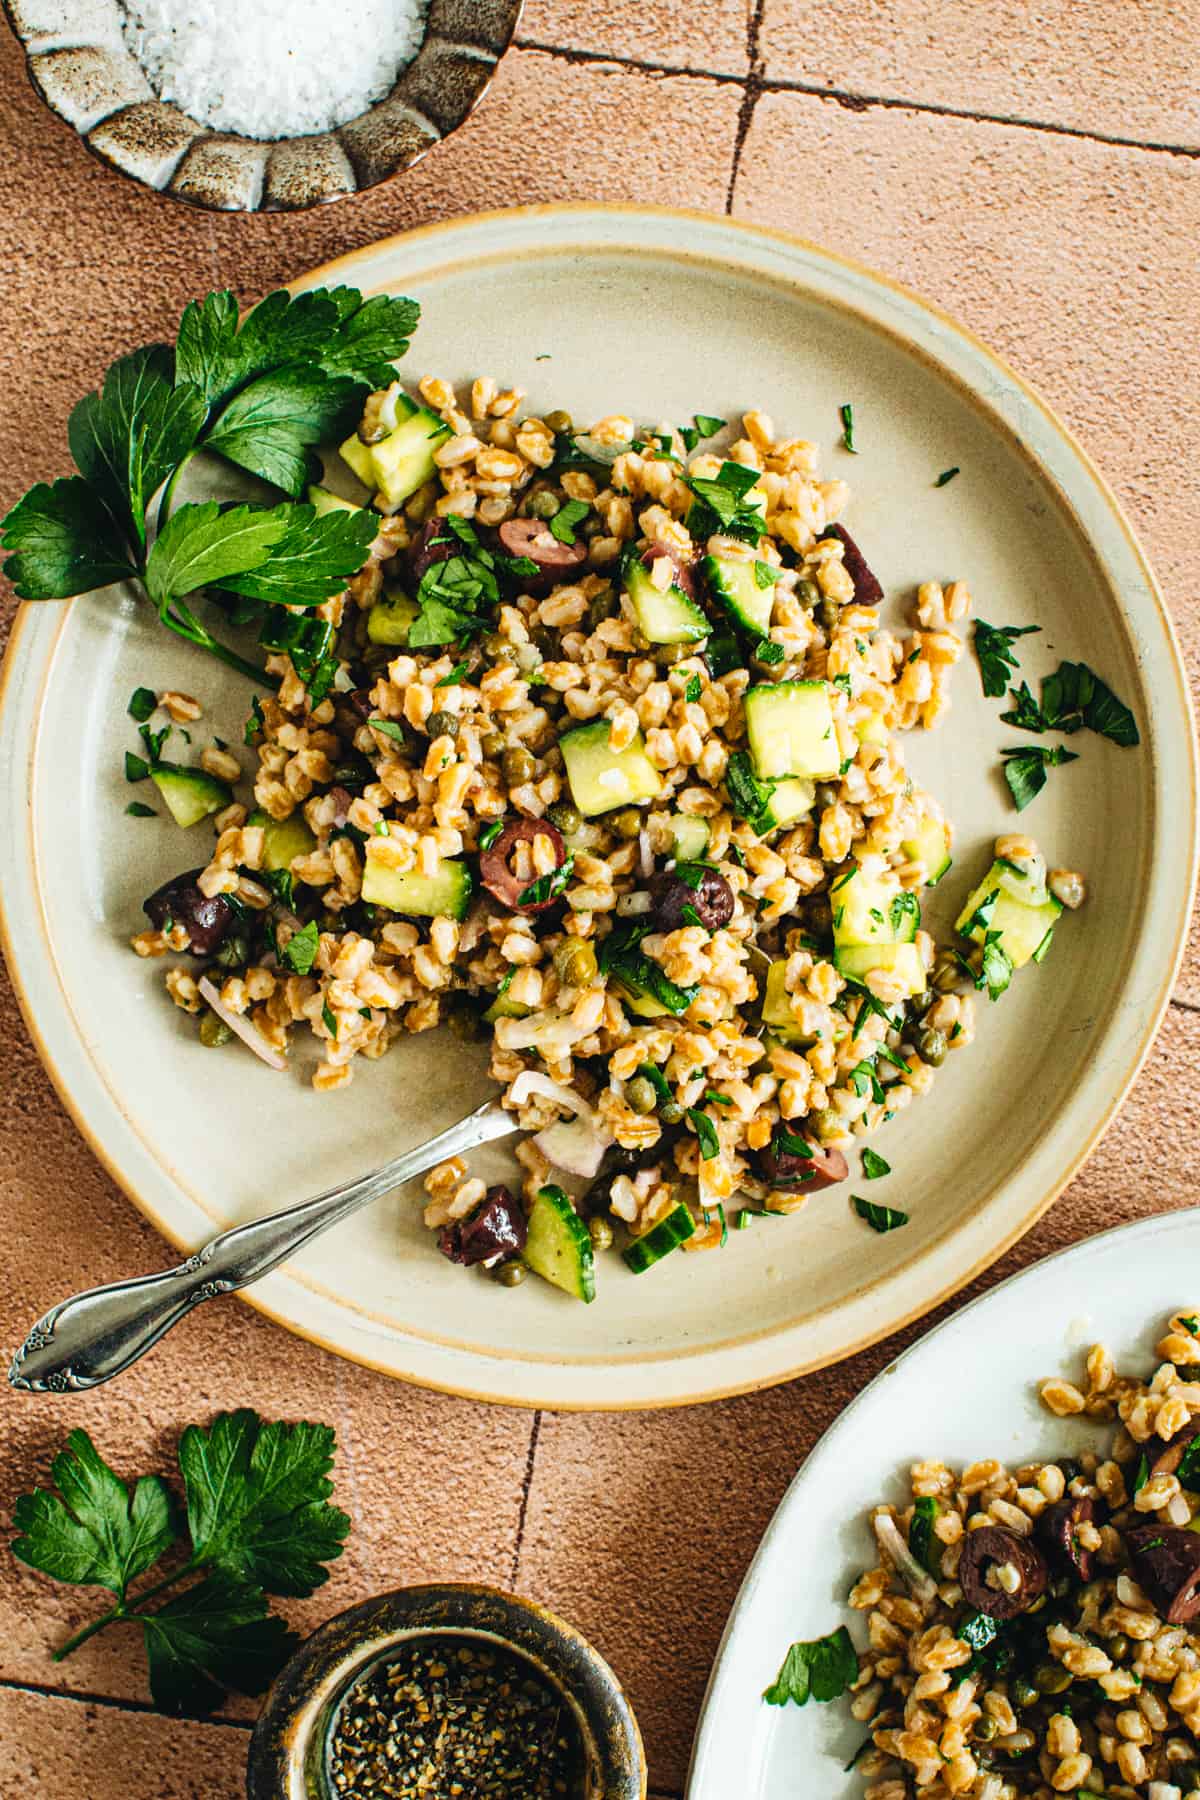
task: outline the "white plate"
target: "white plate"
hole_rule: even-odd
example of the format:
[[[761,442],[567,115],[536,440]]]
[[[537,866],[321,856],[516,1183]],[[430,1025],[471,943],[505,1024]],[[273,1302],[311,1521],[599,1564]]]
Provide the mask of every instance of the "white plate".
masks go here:
[[[730,1615],[712,1673],[693,1750],[686,1800],[860,1800],[864,1782],[843,1768],[866,1734],[845,1703],[772,1708],[760,1700],[793,1640],[812,1640],[845,1623],[861,1646],[863,1620],[844,1604],[854,1579],[877,1560],[866,1509],[881,1501],[907,1502],[910,1464],[931,1457],[958,1466],[990,1455],[1011,1464],[1104,1447],[1113,1429],[1082,1419],[1055,1420],[1038,1402],[1037,1383],[1051,1375],[1079,1376],[1083,1353],[1096,1341],[1108,1345],[1120,1371],[1152,1371],[1155,1345],[1168,1315],[1200,1301],[1200,1207],[1118,1228],[1056,1254],[1004,1282],[948,1320],[882,1370],[818,1442],[784,1496],[766,1532]]]
[[[912,1213],[908,1228],[881,1239],[851,1217],[844,1190],[817,1198],[796,1221],[759,1223],[717,1255],[671,1257],[641,1278],[605,1257],[596,1305],[586,1308],[534,1280],[512,1293],[444,1262],[419,1220],[419,1192],[399,1195],[313,1245],[250,1292],[251,1301],[296,1331],[398,1376],[494,1399],[559,1407],[668,1404],[761,1385],[844,1355],[937,1303],[1027,1228],[1087,1154],[1133,1077],[1166,1002],[1183,935],[1193,877],[1196,807],[1190,718],[1177,651],[1151,576],[1109,493],[1060,425],[997,358],[929,306],[877,277],[799,242],[722,220],[650,210],[536,209],[455,222],[376,245],[306,277],[416,294],[425,310],[405,374],[490,372],[527,390],[531,404],[592,420],[618,406],[651,420],[764,406],[783,427],[820,440],[824,467],[856,487],[848,522],[893,597],[925,578],[967,576],[990,622],[1042,622],[1042,637],[1022,640],[1022,665],[1035,678],[1063,657],[1085,656],[1136,710],[1144,745],[1132,752],[1088,736],[1023,820],[1059,864],[1086,869],[1094,894],[1085,915],[1064,921],[1047,964],[1020,974],[1000,1006],[983,1009],[978,1044],[950,1060],[932,1095],[885,1130],[880,1146],[898,1172],[871,1193]],[[4,917],[27,1018],[61,1093],[110,1170],[174,1244],[195,1248],[216,1229],[369,1168],[448,1122],[485,1093],[481,1067],[438,1033],[410,1040],[331,1097],[307,1087],[312,1052],[298,1045],[293,1072],[276,1076],[237,1049],[211,1054],[161,991],[162,965],[138,963],[127,949],[143,896],[172,872],[204,860],[204,832],[125,818],[121,753],[137,741],[124,707],[135,685],[182,686],[202,698],[207,728],[239,745],[251,688],[167,635],[132,601],[110,595],[24,608],[8,667],[0,819]],[[956,821],[958,862],[932,908],[942,916],[983,872],[993,834],[1017,823],[999,774],[998,747],[1012,739],[968,658],[958,672],[948,726],[909,740],[910,760]],[[840,402],[856,404],[859,456],[838,449]],[[942,490],[933,479],[952,463],[963,473]]]

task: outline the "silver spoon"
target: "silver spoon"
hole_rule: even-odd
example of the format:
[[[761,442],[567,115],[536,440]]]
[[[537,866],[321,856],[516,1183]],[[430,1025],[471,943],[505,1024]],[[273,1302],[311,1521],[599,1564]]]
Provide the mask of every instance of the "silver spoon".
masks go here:
[[[186,1314],[203,1301],[246,1287],[278,1266],[315,1236],[437,1163],[517,1130],[516,1120],[493,1099],[419,1147],[402,1154],[373,1173],[341,1185],[314,1198],[221,1233],[173,1269],[88,1290],[59,1303],[37,1323],[14,1358],[8,1375],[12,1387],[32,1392],[63,1392],[91,1389],[129,1368]]]

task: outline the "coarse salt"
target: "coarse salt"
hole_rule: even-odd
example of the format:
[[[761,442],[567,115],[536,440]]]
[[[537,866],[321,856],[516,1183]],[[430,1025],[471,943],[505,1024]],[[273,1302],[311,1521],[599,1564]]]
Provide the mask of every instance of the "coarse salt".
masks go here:
[[[350,120],[388,93],[423,41],[427,0],[264,0],[122,0],[124,37],[158,95],[209,128],[266,140],[327,131]]]

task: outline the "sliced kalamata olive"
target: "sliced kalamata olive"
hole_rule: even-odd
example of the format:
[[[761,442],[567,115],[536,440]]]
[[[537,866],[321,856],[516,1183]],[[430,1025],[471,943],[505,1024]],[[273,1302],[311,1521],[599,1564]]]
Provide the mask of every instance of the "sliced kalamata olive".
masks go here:
[[[345,703],[354,713],[358,718],[364,721],[376,710],[372,697],[372,688],[365,686],[347,692],[343,697]]]
[[[464,1219],[447,1225],[439,1235],[439,1248],[448,1259],[459,1264],[474,1265],[497,1256],[516,1256],[524,1249],[527,1238],[527,1220],[520,1203],[506,1186],[497,1185],[490,1188],[478,1208]]]
[[[670,932],[695,921],[684,916],[684,907],[691,907],[702,925],[712,932],[728,924],[734,912],[734,895],[729,883],[718,871],[705,868],[700,873],[699,882],[695,885],[676,874],[662,872],[653,877],[650,884],[656,925],[662,932]]]
[[[834,1185],[848,1178],[849,1171],[846,1159],[839,1148],[806,1142],[810,1154],[806,1156],[787,1147],[786,1140],[797,1136],[782,1127],[777,1129],[769,1145],[759,1153],[759,1166],[763,1177],[773,1188],[816,1189]]]
[[[420,529],[409,546],[408,555],[409,574],[414,590],[430,566],[463,553],[464,547],[453,531],[441,517],[428,520]]]
[[[1080,1527],[1085,1524],[1098,1524],[1103,1516],[1102,1503],[1089,1496],[1069,1496],[1045,1511],[1038,1520],[1037,1535],[1053,1561],[1085,1584],[1092,1579],[1094,1552],[1080,1544],[1078,1536]]]
[[[1200,1416],[1191,1420],[1168,1440],[1157,1436],[1148,1441],[1145,1448],[1150,1476],[1167,1473],[1177,1474],[1185,1453],[1190,1445],[1200,1434]]]
[[[588,544],[578,536],[573,544],[563,543],[553,535],[547,522],[534,518],[516,518],[504,522],[499,529],[499,536],[505,551],[514,557],[528,557],[537,564],[540,578],[545,582],[563,579],[587,560]],[[522,585],[527,587],[529,583],[523,579]]]
[[[548,837],[554,848],[557,870],[566,862],[567,853],[563,838],[557,828],[544,819],[519,818],[510,821],[492,845],[480,854],[479,866],[481,882],[504,906],[527,913],[539,912],[554,903],[557,893],[549,893],[541,900],[522,901],[521,896],[532,888],[540,878],[532,874],[526,878],[518,877],[509,864],[517,843],[526,841],[532,844],[537,837]]]
[[[1147,1523],[1129,1529],[1123,1534],[1131,1551],[1136,1579],[1165,1619],[1172,1624],[1189,1623],[1200,1611],[1200,1536],[1187,1529]]]
[[[1045,1591],[1048,1575],[1046,1561],[1032,1542],[1000,1526],[984,1526],[966,1533],[959,1563],[958,1578],[969,1606],[995,1619],[1010,1619],[1025,1611]],[[1017,1582],[1013,1590],[988,1582],[988,1571],[994,1568],[1016,1570]]]
[[[857,604],[872,606],[880,604],[884,597],[882,586],[866,562],[854,540],[843,526],[835,524],[825,528],[824,536],[838,538],[844,546],[843,565],[854,584],[854,597]]]
[[[654,563],[664,557],[672,566],[672,583],[690,598],[695,598],[695,577],[693,567],[678,551],[659,543],[651,543],[642,554],[641,559],[648,570],[653,570]]]
[[[196,869],[171,879],[143,902],[143,909],[153,925],[162,931],[170,922],[187,929],[191,951],[200,956],[210,956],[225,939],[236,914],[226,896],[219,894],[211,897],[204,895],[196,881],[202,870]]]

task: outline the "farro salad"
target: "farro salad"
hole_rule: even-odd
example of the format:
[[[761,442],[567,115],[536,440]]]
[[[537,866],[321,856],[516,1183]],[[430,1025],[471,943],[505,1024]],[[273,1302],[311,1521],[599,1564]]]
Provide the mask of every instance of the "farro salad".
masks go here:
[[[858,1654],[844,1625],[827,1639],[793,1646],[766,1698],[772,1704],[851,1695],[850,1710],[870,1731],[851,1765],[864,1782],[864,1800],[1009,1800],[1070,1795],[1079,1800],[1196,1800],[1200,1793],[1200,1369],[1200,1316],[1181,1311],[1170,1318],[1156,1348],[1160,1363],[1149,1380],[1119,1373],[1103,1343],[1089,1350],[1081,1383],[1049,1378],[1039,1387],[1043,1404],[1057,1417],[1080,1415],[1117,1427],[1108,1450],[1008,1468],[991,1458],[956,1471],[934,1459],[911,1469],[911,1499],[904,1507],[879,1506],[871,1517],[879,1561],[854,1584],[848,1604],[867,1618],[867,1648]]]
[[[243,736],[257,763],[242,799],[243,756],[218,738],[178,762],[201,708],[184,690],[132,695],[142,750],[126,755],[126,778],[149,783],[180,826],[212,825],[216,844],[148,898],[139,956],[175,956],[165,987],[211,1048],[235,1036],[280,1072],[301,1036],[319,1051],[311,1083],[330,1093],[401,1038],[442,1025],[491,1041],[491,1072],[521,1126],[522,1193],[486,1185],[457,1159],[430,1173],[425,1220],[446,1256],[515,1286],[530,1267],[583,1301],[595,1297],[595,1254],[617,1241],[635,1273],[675,1250],[715,1250],[758,1215],[795,1213],[813,1191],[849,1179],[847,1152],[929,1089],[945,1058],[973,1041],[976,989],[996,1000],[1019,967],[1044,958],[1060,914],[1086,897],[1081,875],[1048,867],[1030,836],[1005,833],[940,945],[922,920],[922,898],[951,868],[952,821],[905,769],[904,735],[942,723],[972,601],[964,579],[920,584],[901,623],[883,622],[884,590],[844,525],[848,484],[820,471],[817,447],[760,412],[647,425],[631,410],[580,422],[482,374],[462,390],[429,375],[410,394],[393,375],[418,308],[340,289],[268,297],[239,324],[231,294],[189,306],[176,343],[126,357],[72,416],[71,445],[83,477],[32,490],[2,527],[19,593],[37,599],[136,578],[164,625],[258,682]],[[1013,690],[1028,730],[1134,729],[1126,711],[1083,665],[1063,665],[1039,701]],[[177,476],[198,447],[252,471],[295,498],[276,506],[173,504]],[[1025,629],[977,625],[984,691],[1002,693]],[[1024,806],[1065,752],[1025,746],[1015,801]],[[256,626],[265,665],[215,637],[208,619]],[[851,1195],[854,1213],[879,1232],[905,1224],[905,1213]],[[864,1180],[889,1168],[868,1148]]]

